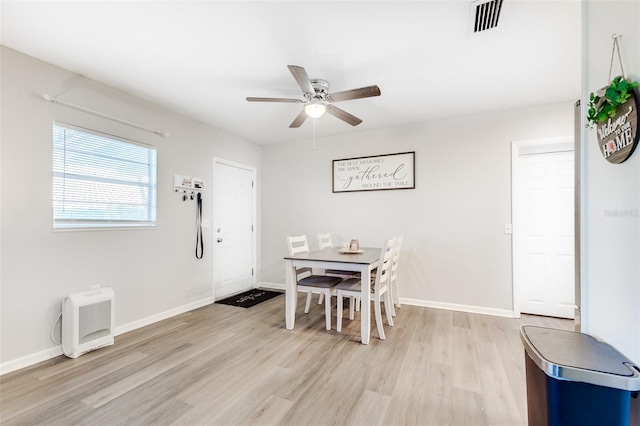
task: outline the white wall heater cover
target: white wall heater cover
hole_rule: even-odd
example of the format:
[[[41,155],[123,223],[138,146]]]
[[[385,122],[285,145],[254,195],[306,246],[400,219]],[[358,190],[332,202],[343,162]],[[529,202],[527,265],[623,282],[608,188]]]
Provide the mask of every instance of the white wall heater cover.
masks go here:
[[[71,358],[75,358],[87,352],[106,346],[114,344],[114,332],[115,328],[114,311],[114,291],[109,287],[104,287],[97,290],[77,293],[66,296],[62,301],[62,348],[65,355]]]

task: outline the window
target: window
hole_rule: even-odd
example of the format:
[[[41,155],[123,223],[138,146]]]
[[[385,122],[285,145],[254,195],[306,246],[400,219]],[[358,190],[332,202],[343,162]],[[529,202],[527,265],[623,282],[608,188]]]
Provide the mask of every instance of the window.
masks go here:
[[[53,130],[53,205],[54,229],[87,228],[156,227],[156,149],[104,134],[60,123],[54,123]]]

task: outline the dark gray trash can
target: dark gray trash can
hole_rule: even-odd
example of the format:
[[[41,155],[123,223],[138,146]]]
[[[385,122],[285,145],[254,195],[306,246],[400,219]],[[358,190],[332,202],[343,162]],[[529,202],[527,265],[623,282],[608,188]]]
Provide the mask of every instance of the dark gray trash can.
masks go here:
[[[587,334],[541,327],[525,325],[521,327],[521,337],[525,351],[528,417],[529,425],[595,425],[618,426],[640,425],[640,406],[638,395],[640,388],[640,368],[611,346]]]

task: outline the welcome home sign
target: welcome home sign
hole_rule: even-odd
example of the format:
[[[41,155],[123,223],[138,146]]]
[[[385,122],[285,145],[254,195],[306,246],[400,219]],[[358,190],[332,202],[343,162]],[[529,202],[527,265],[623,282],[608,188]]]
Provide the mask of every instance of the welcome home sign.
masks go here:
[[[406,152],[394,154],[333,160],[333,192],[347,192],[396,189],[415,189],[415,152]]]
[[[617,108],[615,117],[610,117],[603,123],[598,124],[596,128],[599,146],[602,154],[607,161],[617,164],[624,162],[629,158],[637,146],[640,135],[638,131],[638,110],[640,105],[636,91],[632,91],[630,97],[627,102]]]

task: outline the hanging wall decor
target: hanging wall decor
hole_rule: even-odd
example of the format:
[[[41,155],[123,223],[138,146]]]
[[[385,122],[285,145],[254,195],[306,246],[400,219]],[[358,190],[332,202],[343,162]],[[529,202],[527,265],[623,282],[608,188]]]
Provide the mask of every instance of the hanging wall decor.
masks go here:
[[[333,160],[333,193],[379,190],[415,189],[415,152],[405,152],[393,154]]]
[[[608,86],[601,89],[596,93],[591,92],[587,118],[587,127],[596,129],[598,142],[601,153],[607,161],[618,164],[627,160],[632,154],[638,144],[640,136],[638,129],[638,111],[640,107],[640,98],[637,89],[640,84],[637,82],[629,81],[624,78],[624,71],[618,41],[619,35],[613,34],[614,39],[609,78],[611,80],[611,71],[613,67],[614,54],[617,49],[622,75],[614,78]]]

